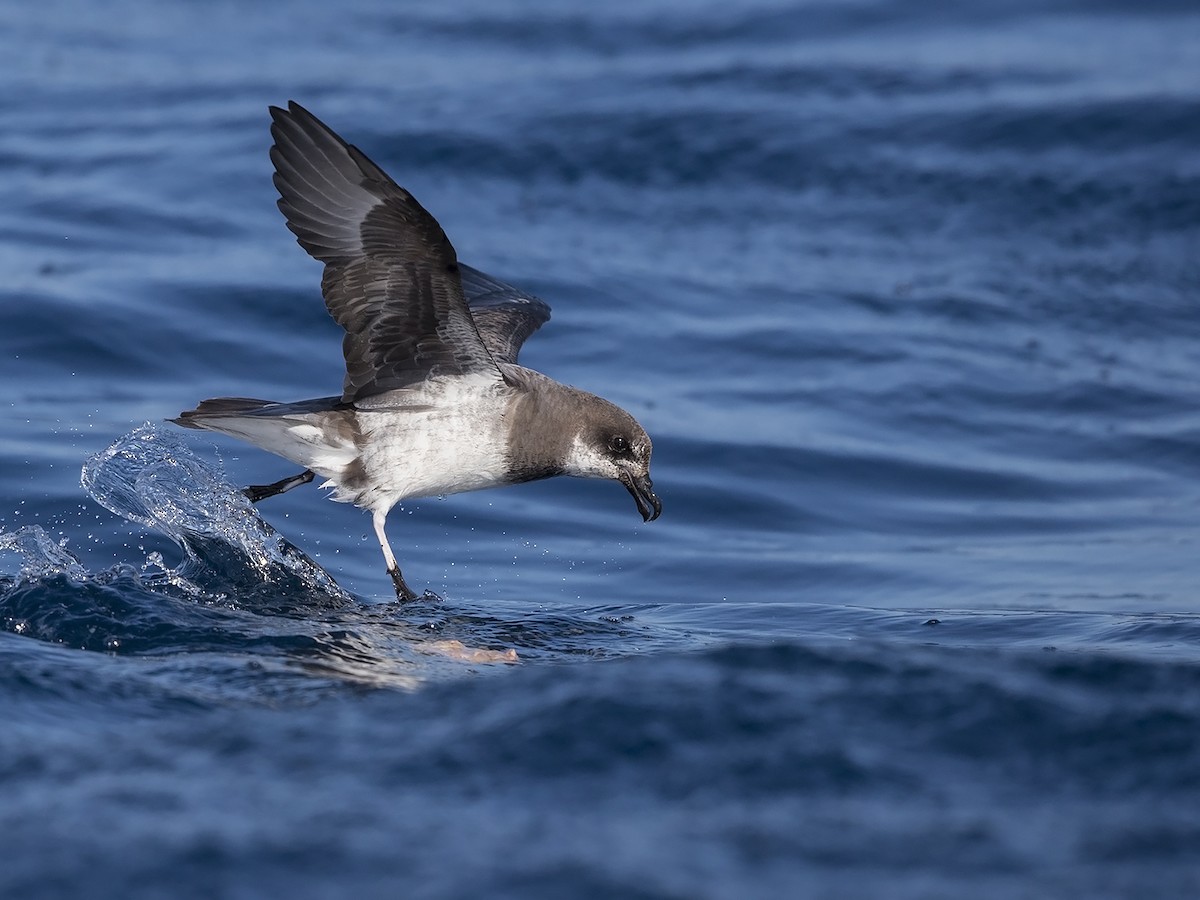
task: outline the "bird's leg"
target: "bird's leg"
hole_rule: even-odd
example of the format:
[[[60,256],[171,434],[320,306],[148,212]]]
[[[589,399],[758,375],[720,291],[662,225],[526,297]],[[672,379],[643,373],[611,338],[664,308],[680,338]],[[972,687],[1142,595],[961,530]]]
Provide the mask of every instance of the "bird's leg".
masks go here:
[[[404,602],[415,600],[418,596],[405,582],[399,568],[386,536],[385,529],[386,511],[377,511],[373,512],[373,523],[376,534],[381,546],[388,572],[392,579],[398,599]]]
[[[313,470],[306,470],[298,475],[288,477],[267,485],[251,485],[241,491],[253,504],[269,497],[284,493],[294,488],[312,481],[315,477]]]

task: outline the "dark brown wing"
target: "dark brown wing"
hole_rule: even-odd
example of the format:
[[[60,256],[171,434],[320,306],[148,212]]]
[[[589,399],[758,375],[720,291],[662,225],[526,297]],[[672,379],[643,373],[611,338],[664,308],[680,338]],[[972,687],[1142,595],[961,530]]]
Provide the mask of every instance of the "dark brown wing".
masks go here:
[[[300,105],[290,101],[286,110],[271,106],[273,144],[270,154],[276,170],[273,180],[281,196],[278,205],[302,248],[326,265],[321,286],[329,313],[346,331],[343,347],[347,367],[342,400],[350,402],[418,383],[434,375],[484,374],[499,379],[500,374],[467,309],[456,254],[440,225],[416,200],[354,146],[350,145]]]
[[[465,264],[460,264],[461,279],[469,310],[486,347],[497,362],[516,363],[519,351],[525,340],[551,317],[550,307],[543,301]]]

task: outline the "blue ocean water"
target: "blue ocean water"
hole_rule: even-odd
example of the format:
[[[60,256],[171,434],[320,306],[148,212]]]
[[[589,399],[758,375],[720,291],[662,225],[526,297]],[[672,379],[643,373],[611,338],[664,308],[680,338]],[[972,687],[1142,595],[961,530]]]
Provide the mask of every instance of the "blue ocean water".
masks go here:
[[[193,4],[46,2],[0,7],[0,687],[0,897],[186,897],[1194,897],[1200,889],[1200,411],[1200,13],[1192,3],[627,2]],[[164,421],[208,396],[249,395],[287,401],[337,392],[341,337],[319,299],[320,268],[296,246],[274,205],[266,107],[299,100],[374,158],[439,218],[464,261],[546,298],[555,318],[524,347],[522,362],[627,406],[652,433],[663,518],[645,526],[619,486],[565,479],[405,505],[388,528],[409,582],[442,598],[397,605],[366,515],[305,488],[250,508],[236,489],[291,474],[292,466],[233,440],[179,431]]]

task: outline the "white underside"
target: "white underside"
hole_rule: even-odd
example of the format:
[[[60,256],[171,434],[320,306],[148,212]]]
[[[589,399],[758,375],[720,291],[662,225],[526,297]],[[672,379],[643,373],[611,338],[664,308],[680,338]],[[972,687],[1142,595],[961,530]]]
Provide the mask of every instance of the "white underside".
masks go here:
[[[371,486],[361,495],[341,497],[336,477],[328,477],[337,499],[350,500],[370,509],[388,509],[401,499],[448,494],[483,489],[503,483],[507,473],[507,430],[503,415],[509,400],[503,384],[492,380],[455,378],[432,384],[411,397],[411,402],[393,408],[359,409],[358,424],[364,439],[360,460]]]
[[[314,471],[327,480],[322,486],[334,489],[333,498],[375,511],[387,511],[399,500],[482,489],[502,484],[507,472],[507,435],[504,417],[509,395],[503,382],[483,377],[458,377],[429,382],[417,389],[384,395],[356,411],[362,447],[330,426],[321,414],[280,417],[215,417],[204,425],[244,440]],[[364,483],[348,485],[343,482],[348,473],[364,472]]]

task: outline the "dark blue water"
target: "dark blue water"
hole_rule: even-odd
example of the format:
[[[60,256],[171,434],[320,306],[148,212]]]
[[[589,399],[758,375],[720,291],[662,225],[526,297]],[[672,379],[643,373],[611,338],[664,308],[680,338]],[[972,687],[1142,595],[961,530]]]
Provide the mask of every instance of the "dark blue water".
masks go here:
[[[0,8],[0,842],[0,897],[1196,897],[1200,884],[1200,16],[1194,3],[659,2],[174,4],[50,2]],[[645,526],[619,486],[563,480],[405,505],[388,524],[408,579],[442,599],[395,604],[366,515],[304,488],[251,509],[236,488],[289,475],[291,466],[232,440],[181,432],[162,421],[208,396],[324,397],[341,385],[340,335],[319,300],[319,267],[297,247],[274,206],[266,106],[296,98],[372,155],[440,219],[463,260],[545,297],[555,317],[524,349],[523,362],[627,406],[652,433],[663,518]]]

